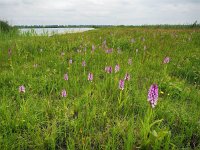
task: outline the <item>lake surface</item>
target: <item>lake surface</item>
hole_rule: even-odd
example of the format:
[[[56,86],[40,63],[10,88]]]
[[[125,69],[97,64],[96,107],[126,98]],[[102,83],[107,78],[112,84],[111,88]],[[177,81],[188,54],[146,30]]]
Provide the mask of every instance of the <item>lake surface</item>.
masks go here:
[[[19,30],[23,33],[33,33],[39,35],[45,35],[43,34],[48,35],[58,34],[71,33],[83,32],[86,31],[92,30],[95,28],[23,28]]]

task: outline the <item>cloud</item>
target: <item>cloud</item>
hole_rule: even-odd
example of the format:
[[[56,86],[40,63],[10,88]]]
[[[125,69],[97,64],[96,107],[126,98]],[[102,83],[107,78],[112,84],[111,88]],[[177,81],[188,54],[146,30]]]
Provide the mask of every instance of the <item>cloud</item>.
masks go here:
[[[180,24],[191,23],[196,20],[200,21],[200,1],[198,0],[133,0],[70,0],[30,0],[0,0],[0,19],[5,19],[14,24],[25,24],[29,25],[34,24],[134,24]]]

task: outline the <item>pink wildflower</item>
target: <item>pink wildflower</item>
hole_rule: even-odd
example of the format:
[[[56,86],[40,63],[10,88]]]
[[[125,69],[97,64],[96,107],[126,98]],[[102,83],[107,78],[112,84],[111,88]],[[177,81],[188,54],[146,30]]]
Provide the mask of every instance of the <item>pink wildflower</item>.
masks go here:
[[[21,93],[25,93],[25,88],[22,84],[20,87],[19,85],[19,92]]]
[[[92,45],[92,54],[95,50],[95,47],[96,46]]]
[[[69,61],[69,62],[71,65],[73,61],[72,60],[71,58]]]
[[[118,63],[115,67],[115,73],[117,73],[120,69],[120,67]]]
[[[88,80],[91,81],[93,80],[93,75],[94,74],[90,73],[88,75]]]
[[[153,108],[156,106],[158,98],[158,86],[156,84],[152,84],[148,92],[148,100],[150,104],[152,107]]]
[[[108,54],[113,52],[113,48],[109,48],[111,49],[107,49],[106,52]]]
[[[84,60],[82,63],[83,68],[84,67],[86,66],[86,62]]]
[[[124,90],[124,80],[120,80],[119,83],[119,88],[120,90]]]
[[[106,66],[105,69],[106,72],[108,73],[112,73],[112,67],[110,66]]]
[[[64,76],[64,80],[68,80],[68,75],[67,72]]]
[[[125,76],[124,80],[125,80],[129,81],[130,79],[130,74],[126,73]]]
[[[164,64],[169,63],[170,59],[169,57],[165,57],[163,61]]]
[[[61,97],[66,97],[67,95],[67,94],[66,90],[62,90],[61,95]]]

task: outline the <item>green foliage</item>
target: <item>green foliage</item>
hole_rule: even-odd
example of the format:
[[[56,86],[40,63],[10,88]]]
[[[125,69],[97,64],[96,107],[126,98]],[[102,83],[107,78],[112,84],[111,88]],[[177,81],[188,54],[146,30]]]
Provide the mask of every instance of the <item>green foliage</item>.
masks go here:
[[[173,145],[170,141],[171,131],[170,133],[169,129],[162,129],[160,124],[162,123],[163,119],[154,121],[154,116],[153,111],[152,109],[148,109],[147,113],[144,118],[145,119],[141,121],[140,137],[141,139],[140,145],[142,146],[139,148],[144,149],[168,149]]]
[[[13,28],[7,23],[9,22],[5,21],[0,20],[0,32],[8,32]]]
[[[11,27],[13,26],[9,25],[7,21],[0,20],[0,37],[2,40],[6,40],[11,38],[15,38],[17,35],[18,37],[19,31],[16,27]]]

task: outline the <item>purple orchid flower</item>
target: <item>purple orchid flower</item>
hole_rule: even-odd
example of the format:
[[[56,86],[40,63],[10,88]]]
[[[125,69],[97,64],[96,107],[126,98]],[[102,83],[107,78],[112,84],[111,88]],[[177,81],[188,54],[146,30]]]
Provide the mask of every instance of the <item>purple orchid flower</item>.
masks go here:
[[[88,75],[88,80],[91,81],[93,80],[93,75],[94,74],[90,73]]]
[[[118,63],[115,67],[115,73],[117,73],[120,69],[120,67]]]
[[[19,92],[21,93],[25,93],[25,87],[26,86],[22,85],[20,86],[19,87]]]
[[[124,81],[125,80],[129,81],[130,79],[130,75],[131,74],[127,73],[125,75]]]
[[[169,63],[170,59],[169,57],[165,57],[163,61],[164,64]]]
[[[64,76],[64,80],[68,80],[68,75],[67,72]]]
[[[120,90],[124,90],[124,80],[120,80],[119,83],[119,88]]]
[[[106,72],[108,73],[112,73],[112,67],[110,66],[106,66],[105,69]]]
[[[63,89],[61,93],[61,97],[66,97],[67,95],[67,94],[66,90]]]
[[[86,66],[86,62],[84,60],[82,63],[83,68],[84,67]]]
[[[158,86],[156,84],[152,84],[148,92],[148,100],[152,108],[154,108],[156,106],[158,99]]]

